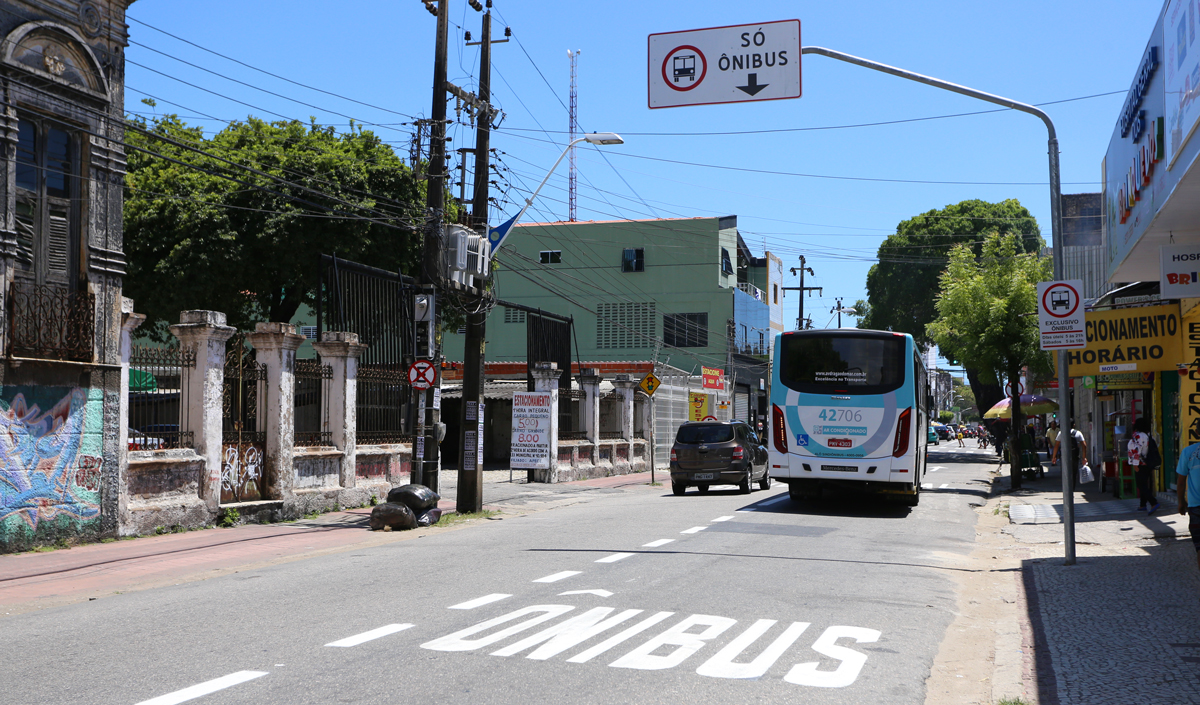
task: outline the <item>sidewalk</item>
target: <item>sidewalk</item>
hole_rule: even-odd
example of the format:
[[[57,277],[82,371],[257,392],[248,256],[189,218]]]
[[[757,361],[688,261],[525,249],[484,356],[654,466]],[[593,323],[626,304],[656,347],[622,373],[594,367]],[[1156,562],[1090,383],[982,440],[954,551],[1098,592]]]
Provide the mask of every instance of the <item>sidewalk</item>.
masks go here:
[[[993,476],[993,496],[979,511],[978,540],[960,602],[961,614],[954,626],[979,628],[981,647],[991,649],[994,664],[985,687],[957,694],[958,702],[994,703],[1004,697],[1020,697],[1024,702],[1093,705],[1140,703],[1200,703],[1200,610],[1196,610],[1200,576],[1185,517],[1178,515],[1173,492],[1159,494],[1160,508],[1153,516],[1136,510],[1137,499],[1118,500],[1092,482],[1074,494],[1077,563],[1071,567],[1064,564],[1061,475],[1058,468],[1049,468],[1045,479],[1024,482],[1021,490],[1011,491],[1006,465],[1002,475]],[[950,654],[937,667],[938,682],[943,703],[963,679],[950,673],[964,666]]]
[[[0,555],[0,617],[103,597],[118,592],[128,592],[205,579],[273,564],[306,559],[330,553],[414,539],[431,533],[460,528],[430,527],[398,532],[371,532],[367,528],[371,507],[324,514],[316,518],[277,524],[248,524],[226,529],[217,528],[84,545],[54,551]],[[518,482],[508,484],[508,471],[485,472],[484,508],[522,514],[586,501],[593,496],[639,489],[660,490],[649,486],[650,473],[609,477],[555,485],[525,484],[522,470]],[[449,513],[454,511],[457,472],[444,470],[439,478],[442,484],[440,508]]]

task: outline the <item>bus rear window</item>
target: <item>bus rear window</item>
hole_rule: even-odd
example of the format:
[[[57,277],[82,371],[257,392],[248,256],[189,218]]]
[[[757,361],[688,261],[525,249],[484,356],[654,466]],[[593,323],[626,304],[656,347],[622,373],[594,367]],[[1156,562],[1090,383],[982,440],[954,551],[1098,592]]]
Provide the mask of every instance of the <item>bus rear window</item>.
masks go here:
[[[900,336],[808,335],[782,335],[779,365],[780,380],[789,388],[803,393],[832,394],[879,394],[894,390],[903,385],[905,376],[905,338]]]

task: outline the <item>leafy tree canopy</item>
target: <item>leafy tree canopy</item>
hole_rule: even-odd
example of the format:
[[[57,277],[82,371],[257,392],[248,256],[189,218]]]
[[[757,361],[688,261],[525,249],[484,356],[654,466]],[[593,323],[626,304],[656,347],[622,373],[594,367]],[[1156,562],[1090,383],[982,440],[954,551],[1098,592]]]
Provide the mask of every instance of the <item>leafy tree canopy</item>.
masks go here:
[[[133,118],[125,136],[129,145],[124,210],[124,247],[128,262],[125,290],[148,317],[144,330],[159,341],[167,338],[166,324],[177,322],[180,310],[207,309],[225,311],[231,324],[246,329],[256,321],[290,321],[301,304],[315,304],[319,254],[328,254],[410,274],[418,268],[426,190],[389,146],[372,133],[354,126],[342,135],[330,128],[294,121],[269,123],[253,118],[233,123],[210,138],[172,114],[147,122]],[[258,175],[228,162],[264,172]]]
[[[980,254],[984,233],[1015,234],[1020,252],[1037,252],[1044,244],[1035,218],[1014,198],[997,203],[975,200],[968,200],[937,210],[932,210],[900,223],[895,234],[888,237],[878,248],[879,262],[872,266],[867,276],[868,314],[860,320],[860,327],[910,333],[921,347],[928,347],[931,341],[926,328],[936,318],[935,301],[942,288],[939,278],[947,264],[947,256],[955,246],[967,244],[975,255]]]

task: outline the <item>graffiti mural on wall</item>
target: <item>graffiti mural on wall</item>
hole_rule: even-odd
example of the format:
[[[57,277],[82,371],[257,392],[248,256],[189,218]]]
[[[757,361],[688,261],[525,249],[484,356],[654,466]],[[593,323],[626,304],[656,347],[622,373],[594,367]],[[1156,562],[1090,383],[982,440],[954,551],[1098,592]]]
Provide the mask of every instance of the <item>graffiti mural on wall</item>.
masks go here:
[[[43,522],[77,530],[99,517],[102,468],[102,390],[55,387],[5,387],[0,392],[0,542],[17,534],[34,535]]]

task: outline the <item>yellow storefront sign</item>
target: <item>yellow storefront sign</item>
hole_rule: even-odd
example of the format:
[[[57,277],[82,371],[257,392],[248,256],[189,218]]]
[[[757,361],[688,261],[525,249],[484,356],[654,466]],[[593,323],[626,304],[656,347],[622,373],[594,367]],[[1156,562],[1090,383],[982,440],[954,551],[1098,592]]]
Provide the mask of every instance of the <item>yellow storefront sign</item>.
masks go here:
[[[1069,377],[1105,374],[1175,370],[1182,357],[1180,313],[1178,304],[1086,312],[1085,317],[1085,329],[1088,345],[1086,349],[1068,351]]]
[[[705,393],[691,392],[689,395],[689,421],[701,421],[710,415],[710,395]]]

